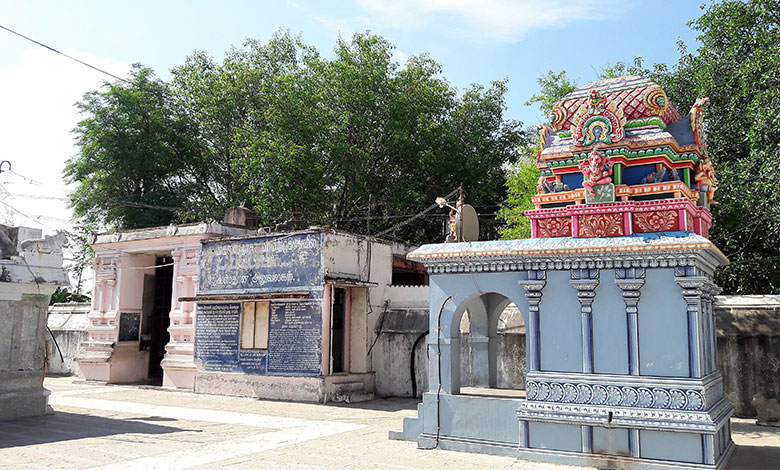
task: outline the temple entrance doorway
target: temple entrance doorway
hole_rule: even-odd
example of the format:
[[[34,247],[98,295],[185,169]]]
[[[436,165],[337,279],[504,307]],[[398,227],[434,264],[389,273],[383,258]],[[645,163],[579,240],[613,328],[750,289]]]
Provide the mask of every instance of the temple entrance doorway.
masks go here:
[[[331,309],[331,374],[347,372],[347,368],[345,365],[345,336],[347,332],[345,327],[346,321],[347,293],[347,289],[333,286],[333,299]]]
[[[147,345],[149,352],[149,359],[148,376],[150,384],[157,385],[162,385],[163,377],[163,370],[161,364],[166,352],[165,348],[171,338],[169,332],[172,290],[173,284],[173,259],[169,256],[157,256],[156,261],[156,266],[153,284],[152,304],[150,314],[146,319],[147,323]]]

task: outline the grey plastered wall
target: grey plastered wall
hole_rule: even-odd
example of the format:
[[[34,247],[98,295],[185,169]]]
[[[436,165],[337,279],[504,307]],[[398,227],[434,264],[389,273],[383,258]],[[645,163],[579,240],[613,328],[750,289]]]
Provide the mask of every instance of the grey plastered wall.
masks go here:
[[[47,394],[42,384],[43,369],[45,356],[44,347],[44,336],[48,299],[48,295],[26,295],[20,300],[0,300],[0,419],[10,419],[18,417],[44,415],[47,404]]]
[[[715,309],[717,321],[718,345],[718,366],[723,376],[725,393],[730,402],[735,406],[735,415],[742,417],[755,417],[759,415],[756,404],[763,413],[777,414],[780,410],[774,409],[772,401],[780,401],[780,296],[716,296]],[[761,399],[768,401],[766,409],[762,409]]]

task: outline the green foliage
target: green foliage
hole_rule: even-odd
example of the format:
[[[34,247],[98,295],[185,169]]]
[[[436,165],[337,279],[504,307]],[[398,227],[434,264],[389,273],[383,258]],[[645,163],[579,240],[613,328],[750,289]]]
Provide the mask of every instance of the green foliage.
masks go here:
[[[536,147],[526,147],[525,152],[525,157],[512,167],[506,185],[508,195],[497,214],[498,219],[505,224],[498,229],[501,239],[531,238],[531,227],[530,220],[523,213],[534,208],[531,198],[536,194],[540,173],[535,164]]]
[[[536,81],[540,87],[540,92],[531,96],[524,104],[530,106],[538,103],[540,109],[545,116],[549,116],[554,104],[565,96],[573,91],[577,88],[577,79],[571,80],[567,77],[565,69],[556,74],[552,71],[549,71],[545,74],[540,74]]]
[[[103,91],[95,91],[85,94],[83,101],[76,105],[88,117],[80,122],[74,130],[81,153],[67,161],[64,173],[67,182],[80,184],[70,197],[75,214],[90,224],[100,223],[127,229],[171,223],[175,214],[166,208],[183,206],[195,189],[187,178],[187,165],[198,152],[198,143],[192,139],[192,129],[188,122],[177,117],[173,110],[173,101],[166,84],[155,79],[151,70],[137,64],[133,67],[128,82],[104,84]]]
[[[94,252],[89,244],[93,236],[97,231],[94,225],[81,223],[74,226],[72,230],[67,232],[66,236],[66,240],[63,248],[67,249],[71,254],[70,265],[66,268],[71,276],[75,279],[76,283],[74,293],[80,296],[83,283],[83,276],[85,269],[91,268],[94,257]]]
[[[51,296],[50,301],[50,305],[57,303],[84,302],[90,302],[90,297],[79,293],[70,291],[67,289],[59,286]]]
[[[72,197],[77,214],[125,229],[174,221],[218,217],[228,206],[244,203],[257,212],[263,226],[291,220],[299,225],[328,224],[347,230],[365,232],[370,209],[372,234],[430,206],[434,199],[464,183],[468,202],[480,209],[504,199],[505,166],[516,159],[517,146],[531,141],[518,122],[504,119],[506,81],[494,81],[488,86],[472,85],[460,95],[441,75],[441,66],[427,55],[411,57],[403,67],[392,59],[394,46],[381,37],[366,33],[337,41],[334,59],[324,59],[298,37],[280,31],[265,44],[251,39],[240,49],[232,49],[220,64],[204,53],[195,53],[174,70],[171,86],[152,79],[149,69],[136,68],[129,84],[111,84],[106,92],[88,94],[80,107],[89,116],[76,130],[83,151],[69,163],[65,176],[81,185]],[[446,214],[398,230],[389,236],[417,242],[439,240]],[[144,212],[127,205],[133,203],[143,204]]]
[[[708,96],[712,101],[705,118],[709,147],[719,184],[716,199],[721,203],[713,208],[714,224],[710,237],[731,260],[731,264],[719,271],[718,281],[727,293],[754,294],[780,294],[780,198],[777,183],[780,179],[780,90],[780,4],[774,1],[754,0],[744,1],[727,0],[709,6],[701,17],[691,22],[690,26],[701,33],[699,39],[702,44],[695,55],[684,54],[670,76],[680,91],[687,84],[691,91],[674,97],[689,105],[696,96]]]

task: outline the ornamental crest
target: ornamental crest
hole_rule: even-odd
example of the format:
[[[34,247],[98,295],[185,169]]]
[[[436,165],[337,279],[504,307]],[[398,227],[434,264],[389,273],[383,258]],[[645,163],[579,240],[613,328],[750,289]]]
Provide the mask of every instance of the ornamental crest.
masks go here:
[[[623,139],[626,119],[622,110],[617,108],[615,101],[607,102],[606,98],[597,90],[592,90],[588,103],[581,105],[573,119],[574,124],[572,135],[576,144],[580,146],[587,146],[599,142],[607,144],[617,142]]]

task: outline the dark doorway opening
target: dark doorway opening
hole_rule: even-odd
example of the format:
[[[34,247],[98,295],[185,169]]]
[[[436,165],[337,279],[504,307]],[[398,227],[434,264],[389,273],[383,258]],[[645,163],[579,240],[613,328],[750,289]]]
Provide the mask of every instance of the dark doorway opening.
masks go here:
[[[170,256],[157,257],[154,284],[154,300],[151,314],[148,319],[148,331],[150,335],[149,354],[149,365],[148,374],[151,384],[162,385],[163,373],[161,362],[165,355],[165,347],[169,341],[170,337],[168,330],[170,322],[170,315],[173,277],[173,260]]]
[[[345,338],[346,291],[347,290],[343,288],[333,287],[333,300],[331,308],[331,373],[341,373],[345,372],[344,360]]]

